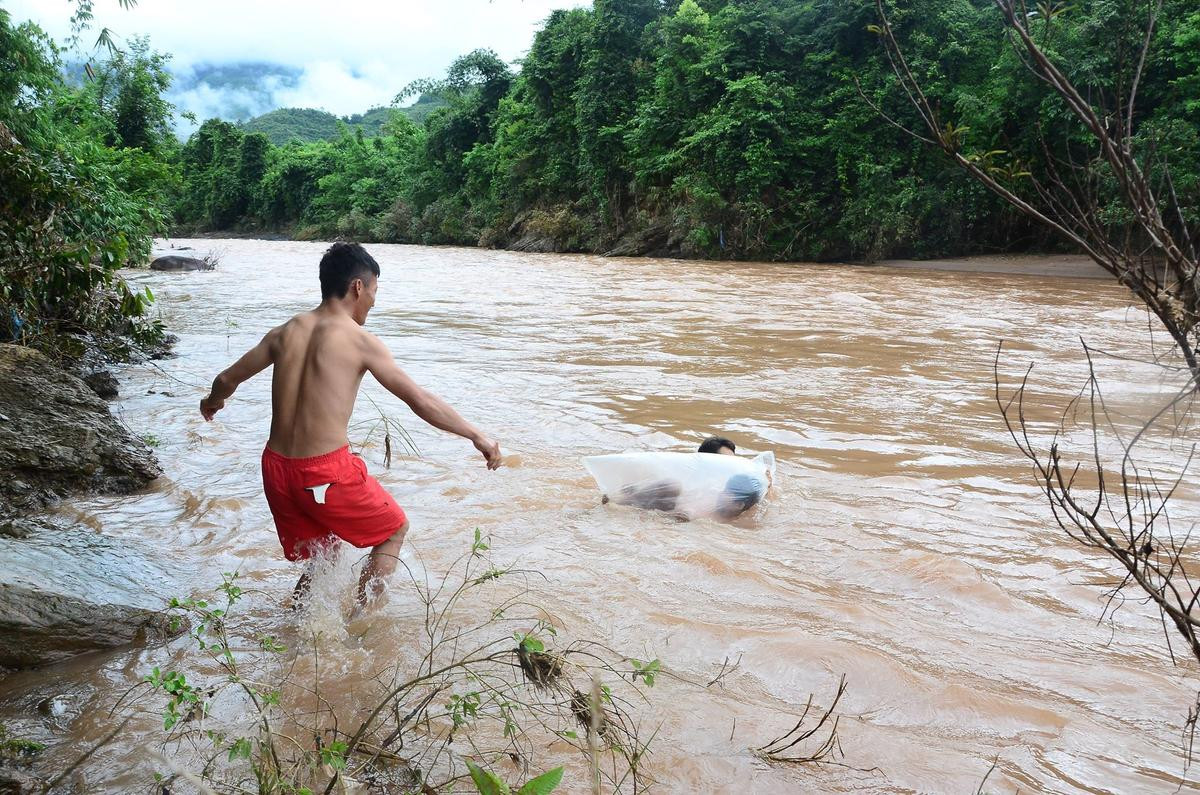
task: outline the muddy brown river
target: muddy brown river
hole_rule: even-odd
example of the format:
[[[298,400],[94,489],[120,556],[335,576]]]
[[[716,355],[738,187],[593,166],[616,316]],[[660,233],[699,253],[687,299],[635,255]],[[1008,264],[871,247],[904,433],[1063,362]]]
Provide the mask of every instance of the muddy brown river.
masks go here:
[[[1145,317],[1108,281],[1063,276],[901,268],[626,260],[409,246],[370,245],[384,272],[368,329],[383,337],[406,371],[500,441],[509,465],[490,473],[467,442],[425,426],[368,378],[363,391],[408,431],[421,455],[398,448],[387,470],[375,406],[361,396],[351,438],[412,520],[404,561],[435,577],[471,546],[475,527],[490,539],[494,557],[543,574],[532,585],[538,601],[574,637],[596,638],[634,658],[660,659],[665,670],[637,714],[656,733],[647,766],[660,792],[975,792],[995,761],[984,790],[1003,792],[1170,792],[1197,779],[1185,776],[1181,732],[1200,683],[1195,663],[1172,664],[1157,614],[1134,598],[1107,616],[1103,595],[1117,580],[1115,566],[1064,536],[1006,431],[992,395],[996,345],[1006,341],[999,372],[1007,385],[1036,361],[1028,403],[1034,417],[1056,418],[1086,374],[1079,340],[1122,356],[1143,357],[1151,341]],[[269,377],[245,384],[211,425],[195,408],[212,377],[270,328],[316,303],[319,243],[230,240],[174,241],[221,255],[217,271],[185,274],[130,273],[130,280],[153,288],[166,326],[180,337],[175,359],[124,368],[115,410],[136,433],[151,434],[166,474],[143,494],[68,500],[56,512],[87,524],[106,545],[149,551],[169,596],[211,592],[223,572],[238,570],[252,592],[243,605],[249,620],[281,636],[320,633],[320,663],[339,674],[327,698],[353,700],[380,666],[404,655],[420,625],[401,590],[375,615],[370,643],[354,642],[340,618],[349,600],[351,559],[323,577],[316,594],[329,607],[294,616],[282,608],[297,573],[282,557],[261,488],[258,462],[269,424]],[[602,504],[580,457],[624,450],[688,450],[713,432],[732,438],[747,455],[773,449],[779,462],[775,488],[752,522],[727,525]],[[105,734],[117,699],[155,665],[187,668],[196,653],[181,640],[168,646],[106,654],[6,679],[8,693],[46,683],[82,698],[78,716],[56,721],[9,700],[2,719],[27,734],[55,741],[46,763],[72,759]],[[148,708],[84,767],[83,792],[149,792],[154,771],[164,769],[161,719]],[[840,765],[772,765],[750,751],[794,725],[808,697],[827,705],[843,673],[848,687],[839,707]],[[1097,365],[1113,406],[1134,418],[1173,387],[1152,367],[1108,356]],[[1194,488],[1184,483],[1173,521],[1187,524],[1200,515]],[[567,755],[563,792],[589,792],[580,759]],[[741,663],[716,684],[705,688],[726,661]]]

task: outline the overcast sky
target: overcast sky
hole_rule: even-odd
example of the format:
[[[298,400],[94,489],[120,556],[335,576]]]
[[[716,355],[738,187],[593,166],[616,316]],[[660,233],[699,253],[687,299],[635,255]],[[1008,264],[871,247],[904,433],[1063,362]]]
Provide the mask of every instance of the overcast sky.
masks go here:
[[[95,0],[95,26],[84,38],[89,47],[100,29],[107,26],[121,38],[149,34],[153,48],[173,55],[172,70],[187,75],[196,64],[270,61],[304,70],[294,85],[271,87],[275,106],[318,107],[343,116],[390,103],[397,91],[416,78],[441,76],[453,58],[477,48],[491,48],[508,62],[524,56],[537,29],[553,9],[591,5],[585,0],[390,0],[140,0],[132,10],[122,10],[116,0]],[[66,39],[74,3],[69,0],[5,0],[4,5],[16,22],[31,18],[58,40]],[[193,110],[203,118],[224,102],[203,88],[173,98],[181,110]]]

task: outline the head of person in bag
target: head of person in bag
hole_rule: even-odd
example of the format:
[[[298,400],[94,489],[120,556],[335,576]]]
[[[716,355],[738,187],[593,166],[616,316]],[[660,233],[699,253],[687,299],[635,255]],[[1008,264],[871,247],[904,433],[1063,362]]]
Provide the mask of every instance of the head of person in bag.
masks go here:
[[[711,454],[736,455],[736,447],[734,443],[725,437],[713,436],[703,441],[699,447],[697,452]]]

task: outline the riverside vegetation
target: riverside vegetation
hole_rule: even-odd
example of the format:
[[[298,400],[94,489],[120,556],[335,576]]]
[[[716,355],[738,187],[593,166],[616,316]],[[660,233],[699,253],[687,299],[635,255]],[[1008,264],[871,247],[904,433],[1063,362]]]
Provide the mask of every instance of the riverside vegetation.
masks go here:
[[[917,110],[891,101],[902,89],[872,28],[879,18],[871,2],[598,0],[591,8],[552,12],[517,69],[484,50],[457,59],[444,77],[397,87],[399,101],[415,96],[443,103],[419,125],[396,113],[377,136],[347,126],[336,140],[274,144],[263,134],[210,118],[182,145],[169,132],[173,109],[161,97],[170,80],[166,59],[142,39],[90,67],[95,77],[71,88],[60,78],[54,48],[36,29],[4,19],[6,124],[38,162],[76,169],[99,194],[89,236],[114,263],[143,257],[150,234],[169,230],[289,234],[303,238],[349,237],[367,241],[465,244],[547,250],[790,260],[954,255],[974,252],[1057,249],[1060,241],[884,118],[872,105],[885,106],[907,128],[922,124]],[[1001,20],[989,1],[958,0],[926,9],[903,6],[894,12],[891,25],[967,151],[1006,167],[1033,171],[1061,153],[1041,146],[1038,130],[1064,130],[1053,92],[1013,57]],[[1173,157],[1179,205],[1194,219],[1200,200],[1200,14],[1185,0],[1169,0],[1158,18],[1132,121],[1135,142]],[[1070,6],[1048,3],[1056,24],[1046,46],[1084,90],[1098,97],[1112,93],[1130,52],[1109,45],[1142,29],[1135,0],[1106,0]],[[1119,211],[1097,220],[1119,226]]]
[[[284,230],[301,237],[343,236],[386,242],[448,243],[533,249],[791,260],[945,255],[984,251],[1050,249],[1060,244],[1045,232],[881,117],[858,92],[878,101],[901,89],[870,26],[878,21],[874,4],[792,0],[716,1],[598,0],[592,8],[553,12],[516,71],[486,50],[461,56],[442,79],[417,81],[396,97],[436,96],[447,104],[419,126],[396,117],[385,134],[372,138],[347,129],[338,140],[276,147],[221,120],[207,120],[181,150],[182,196],[173,208],[177,225],[192,230]],[[1050,91],[1014,58],[991,2],[960,1],[897,11],[893,23],[968,145],[983,154],[1004,151],[1009,162],[1037,163],[1049,156],[1034,133],[1062,121]],[[1134,133],[1175,156],[1184,203],[1195,213],[1200,167],[1200,56],[1200,16],[1188,2],[1167,2],[1154,35],[1153,62],[1144,75]],[[1106,93],[1125,56],[1107,43],[1140,28],[1134,2],[1109,0],[1070,6],[1051,2],[1058,26],[1051,52],[1073,68],[1085,90]],[[913,109],[894,111],[908,127],[920,122]]]

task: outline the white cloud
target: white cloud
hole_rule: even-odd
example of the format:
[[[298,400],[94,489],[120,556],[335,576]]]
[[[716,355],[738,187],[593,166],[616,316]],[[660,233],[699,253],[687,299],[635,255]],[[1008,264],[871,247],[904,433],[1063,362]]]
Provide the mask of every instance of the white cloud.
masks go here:
[[[185,90],[172,91],[169,97],[179,113],[192,113],[200,122],[207,118],[220,117],[232,121],[242,121],[262,114],[281,106],[277,99],[280,81],[276,75],[264,78],[262,91],[243,90],[227,88],[217,89],[205,83],[200,83]],[[176,124],[177,132],[186,137],[199,126],[179,117]]]
[[[303,69],[295,86],[275,86],[276,106],[318,107],[342,115],[389,103],[396,93],[414,79],[441,76],[455,57],[478,48],[491,48],[508,62],[523,56],[542,22],[553,9],[590,5],[584,0],[466,0],[371,2],[360,0],[140,0],[134,10],[122,10],[116,0],[96,0],[94,28],[85,39],[90,44],[99,28],[110,27],[121,39],[148,34],[154,49],[172,54],[174,71],[185,72],[193,65],[206,63],[275,62]],[[5,6],[16,21],[32,19],[61,41],[69,32],[68,21],[75,6],[68,0],[6,0]],[[192,110],[202,117],[227,103],[200,86],[174,97],[181,110]],[[251,103],[255,91],[232,99]]]
[[[401,86],[393,85],[395,78],[394,72],[386,63],[375,61],[355,67],[340,61],[319,61],[304,65],[304,71],[295,86],[278,90],[275,95],[280,107],[311,107],[320,108],[338,115],[348,115],[382,105],[389,105]]]

